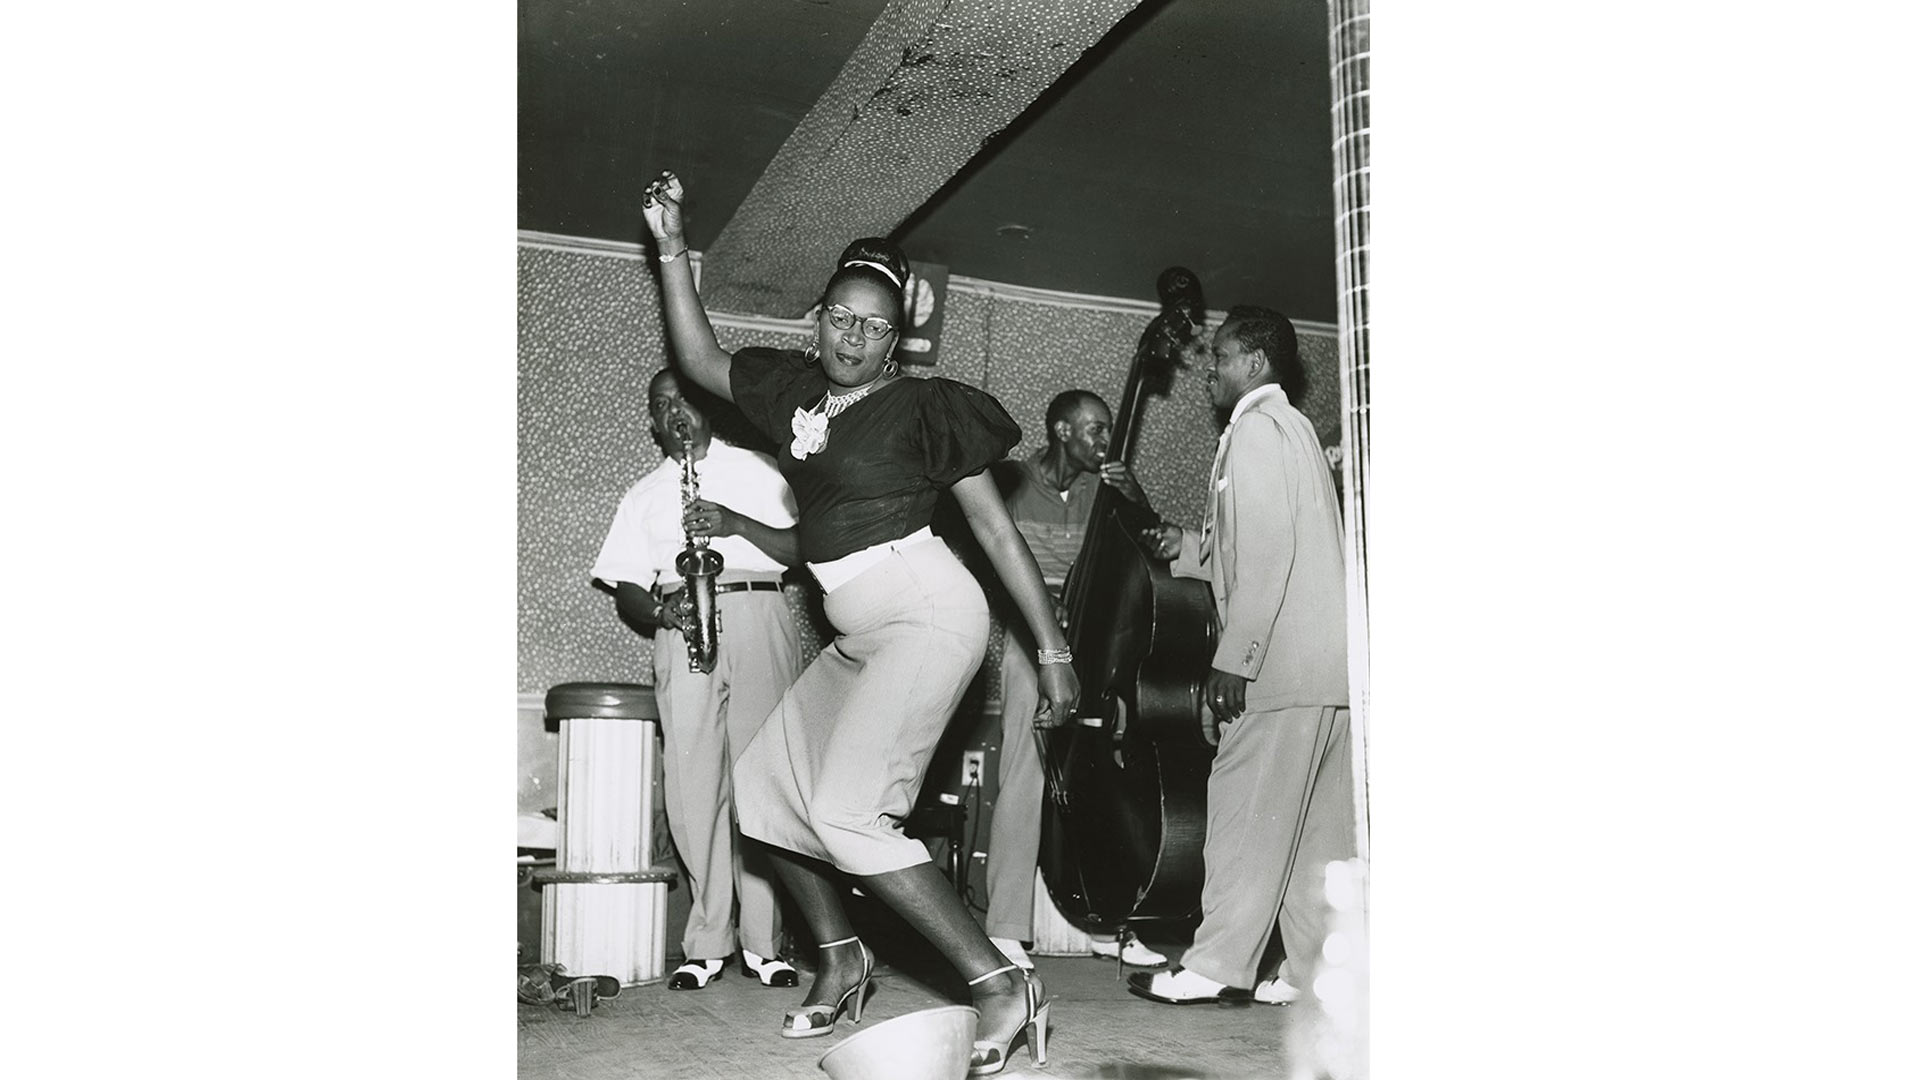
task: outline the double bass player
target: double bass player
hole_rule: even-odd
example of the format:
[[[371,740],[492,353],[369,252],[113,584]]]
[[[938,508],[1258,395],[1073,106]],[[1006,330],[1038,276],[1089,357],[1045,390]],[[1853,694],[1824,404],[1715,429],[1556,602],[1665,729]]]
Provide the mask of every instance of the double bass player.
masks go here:
[[[1114,415],[1105,401],[1088,389],[1070,389],[1055,395],[1045,414],[1046,443],[1026,457],[999,462],[991,469],[1011,517],[1034,555],[1047,586],[1058,603],[1069,570],[1082,547],[1097,490],[1104,484],[1143,509],[1150,509],[1150,501],[1126,462],[1108,457]],[[1033,966],[1022,942],[1032,940],[1035,869],[1041,845],[1043,770],[1029,721],[1038,702],[1039,687],[1031,637],[1017,617],[1003,619],[1009,643],[1001,665],[1002,731],[997,805],[989,828],[985,930],[997,948],[1022,967]],[[1143,967],[1163,966],[1168,959],[1130,936],[1123,944],[1114,934],[1089,934],[1092,954]]]

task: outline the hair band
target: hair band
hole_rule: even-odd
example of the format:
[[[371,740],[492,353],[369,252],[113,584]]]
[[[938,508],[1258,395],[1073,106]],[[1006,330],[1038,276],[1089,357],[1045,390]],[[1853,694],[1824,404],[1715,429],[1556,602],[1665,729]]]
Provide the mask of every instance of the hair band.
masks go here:
[[[892,269],[881,263],[860,259],[854,259],[842,263],[842,269],[858,265],[871,267],[878,270],[882,273],[899,288],[904,289],[904,284]]]

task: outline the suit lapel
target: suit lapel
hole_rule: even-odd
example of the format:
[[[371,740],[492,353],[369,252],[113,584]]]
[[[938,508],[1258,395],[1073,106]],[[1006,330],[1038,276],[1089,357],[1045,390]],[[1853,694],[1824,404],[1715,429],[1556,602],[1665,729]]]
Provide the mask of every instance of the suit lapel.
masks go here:
[[[1201,548],[1201,559],[1206,562],[1212,555],[1214,538],[1217,525],[1220,502],[1223,496],[1222,487],[1225,460],[1231,429],[1230,425],[1219,437],[1210,473],[1209,488],[1202,531]]]

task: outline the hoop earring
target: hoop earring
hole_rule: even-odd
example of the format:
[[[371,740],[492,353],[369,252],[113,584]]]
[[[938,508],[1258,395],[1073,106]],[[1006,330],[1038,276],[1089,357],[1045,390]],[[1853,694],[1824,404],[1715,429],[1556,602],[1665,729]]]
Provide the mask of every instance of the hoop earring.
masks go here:
[[[890,355],[883,363],[882,372],[884,377],[889,378],[893,378],[898,374],[899,368],[898,362]]]
[[[808,366],[816,365],[819,361],[819,352],[816,344],[809,343],[803,351],[805,362]]]

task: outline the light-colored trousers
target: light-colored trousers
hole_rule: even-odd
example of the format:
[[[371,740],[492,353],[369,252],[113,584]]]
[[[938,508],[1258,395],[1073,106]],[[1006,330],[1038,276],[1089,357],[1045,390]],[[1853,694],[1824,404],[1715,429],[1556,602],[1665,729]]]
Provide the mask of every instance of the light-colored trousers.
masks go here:
[[[734,772],[742,831],[768,844],[824,861],[856,877],[887,873],[931,861],[925,843],[905,835],[900,826],[913,807],[937,744],[983,657],[988,634],[988,607],[977,581],[941,541],[927,541],[899,549],[826,596],[823,610],[839,634],[799,676],[736,764]]]
[[[765,958],[778,954],[782,926],[769,856],[741,843],[734,810],[731,768],[799,672],[800,640],[786,599],[779,591],[740,591],[717,596],[721,625],[714,671],[704,674],[689,671],[684,635],[665,627],[654,638],[653,670],[664,746],[664,801],[670,833],[689,877],[690,909],[682,941],[687,959],[725,959],[740,945]]]
[[[990,823],[986,872],[988,902],[984,928],[989,936],[1024,941],[1032,940],[1035,873],[1041,838],[1044,773],[1032,724],[1039,697],[1036,651],[1024,622],[1013,618],[1005,626],[1005,647],[1001,667],[1002,728],[997,777],[998,791]]]
[[[1261,979],[1260,963],[1277,926],[1287,958],[1279,973],[1297,988],[1306,989],[1327,933],[1331,910],[1324,897],[1325,866],[1356,855],[1348,707],[1313,706],[1247,713],[1220,728],[1220,744],[1209,776],[1201,923],[1182,966],[1232,987],[1250,988]]]

